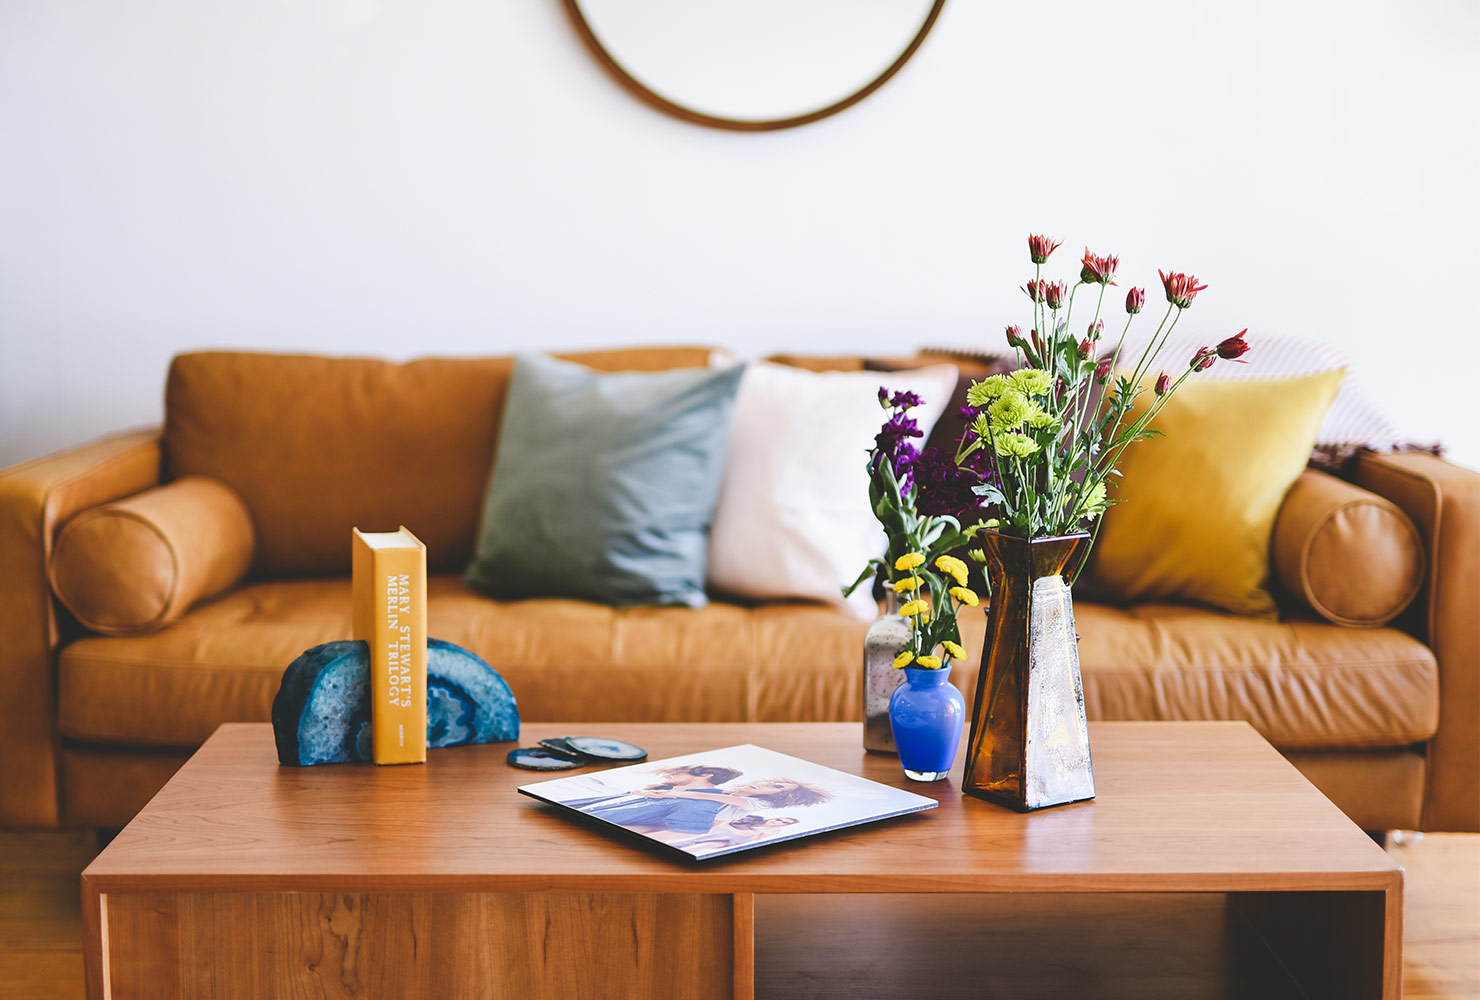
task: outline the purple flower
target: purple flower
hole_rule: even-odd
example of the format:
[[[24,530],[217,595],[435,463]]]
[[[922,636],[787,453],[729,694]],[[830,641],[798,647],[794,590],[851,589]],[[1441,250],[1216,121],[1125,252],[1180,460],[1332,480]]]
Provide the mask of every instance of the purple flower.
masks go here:
[[[932,446],[919,455],[913,474],[917,485],[915,501],[918,512],[929,516],[949,515],[957,518],[963,527],[968,527],[987,516],[979,496],[973,492],[973,487],[983,482],[997,483],[990,467],[986,449],[979,449],[966,459],[963,467],[958,467],[951,452]]]
[[[901,391],[893,394],[889,404],[891,408],[898,409],[910,409],[922,405],[923,400],[917,394],[907,391]]]
[[[918,405],[919,399],[912,393],[896,393],[893,400],[904,400],[904,403],[894,403],[893,411],[875,439],[874,468],[878,469],[878,463],[888,461],[900,485],[902,494],[907,496],[913,487],[915,466],[919,456],[919,450],[909,439],[924,437],[917,423],[907,412],[911,406]]]

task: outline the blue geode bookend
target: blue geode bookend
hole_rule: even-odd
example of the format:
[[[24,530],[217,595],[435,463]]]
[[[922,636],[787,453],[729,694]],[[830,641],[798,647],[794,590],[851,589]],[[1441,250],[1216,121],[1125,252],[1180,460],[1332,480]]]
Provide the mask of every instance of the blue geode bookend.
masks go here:
[[[279,762],[285,765],[308,765],[371,760],[369,677],[369,650],[366,641],[329,642],[307,650],[287,667],[271,710]],[[427,746],[433,748],[518,740],[520,723],[516,700],[506,681],[477,655],[452,643],[429,638],[427,659],[428,689]]]

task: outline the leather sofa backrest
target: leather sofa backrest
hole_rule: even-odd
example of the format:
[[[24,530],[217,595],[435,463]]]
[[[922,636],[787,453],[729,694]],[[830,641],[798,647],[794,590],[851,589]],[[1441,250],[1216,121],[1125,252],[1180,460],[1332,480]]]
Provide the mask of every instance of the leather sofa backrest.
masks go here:
[[[259,543],[252,572],[258,575],[346,575],[350,568],[350,528],[385,532],[403,524],[426,543],[431,571],[460,571],[469,560],[498,433],[512,358],[437,358],[398,363],[372,359],[234,352],[198,352],[175,357],[166,383],[165,464],[167,478],[203,474],[227,483],[241,495],[251,514]],[[560,355],[603,371],[647,371],[708,365],[713,351],[697,347],[659,347]]]

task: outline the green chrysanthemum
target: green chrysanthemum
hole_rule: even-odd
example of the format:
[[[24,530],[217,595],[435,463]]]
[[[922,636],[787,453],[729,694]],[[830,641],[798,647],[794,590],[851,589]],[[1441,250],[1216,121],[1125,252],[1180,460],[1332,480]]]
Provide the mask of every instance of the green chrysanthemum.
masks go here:
[[[1024,421],[1033,429],[1043,429],[1056,426],[1059,422],[1057,418],[1035,401],[1030,401],[1028,414]]]
[[[1008,375],[996,374],[978,382],[974,382],[968,389],[966,398],[968,405],[975,407],[985,406],[1012,386]]]
[[[1107,506],[1107,490],[1104,482],[1099,482],[1090,488],[1086,493],[1080,504],[1080,516],[1089,517],[1096,517],[1104,513]]]
[[[1031,412],[1030,403],[1022,393],[1014,389],[1008,389],[988,407],[987,413],[992,422],[992,429],[994,433],[1013,430],[1022,425]]]
[[[1025,368],[1013,372],[1009,377],[1014,388],[1025,396],[1030,397],[1047,393],[1052,385],[1052,379],[1048,372],[1034,368]]]
[[[1028,437],[1020,432],[1012,431],[994,435],[994,442],[996,453],[1000,456],[1028,457],[1040,449],[1038,444]]]

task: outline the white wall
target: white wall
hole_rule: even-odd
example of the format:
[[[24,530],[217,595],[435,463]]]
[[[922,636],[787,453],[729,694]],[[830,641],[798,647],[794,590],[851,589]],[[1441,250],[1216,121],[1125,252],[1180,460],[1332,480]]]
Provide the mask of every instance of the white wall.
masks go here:
[[[775,134],[737,134],[696,127],[649,110],[605,77],[578,41],[557,0],[130,0],[0,0],[0,466],[160,416],[165,363],[178,349],[217,346],[410,356],[681,340],[725,345],[744,353],[909,350],[921,343],[997,347],[1004,323],[1025,319],[1026,232],[1060,235],[1065,258],[1085,245],[1121,254],[1124,277],[1154,287],[1156,267],[1193,271],[1211,284],[1186,319],[1214,340],[1235,332],[1299,334],[1340,343],[1410,438],[1447,440],[1456,459],[1480,467],[1480,422],[1474,415],[1475,324],[1466,317],[1480,220],[1475,191],[1480,6],[1468,0],[1282,0],[1019,3],[949,0],[932,35],[903,73],[863,104],[821,123]]]

